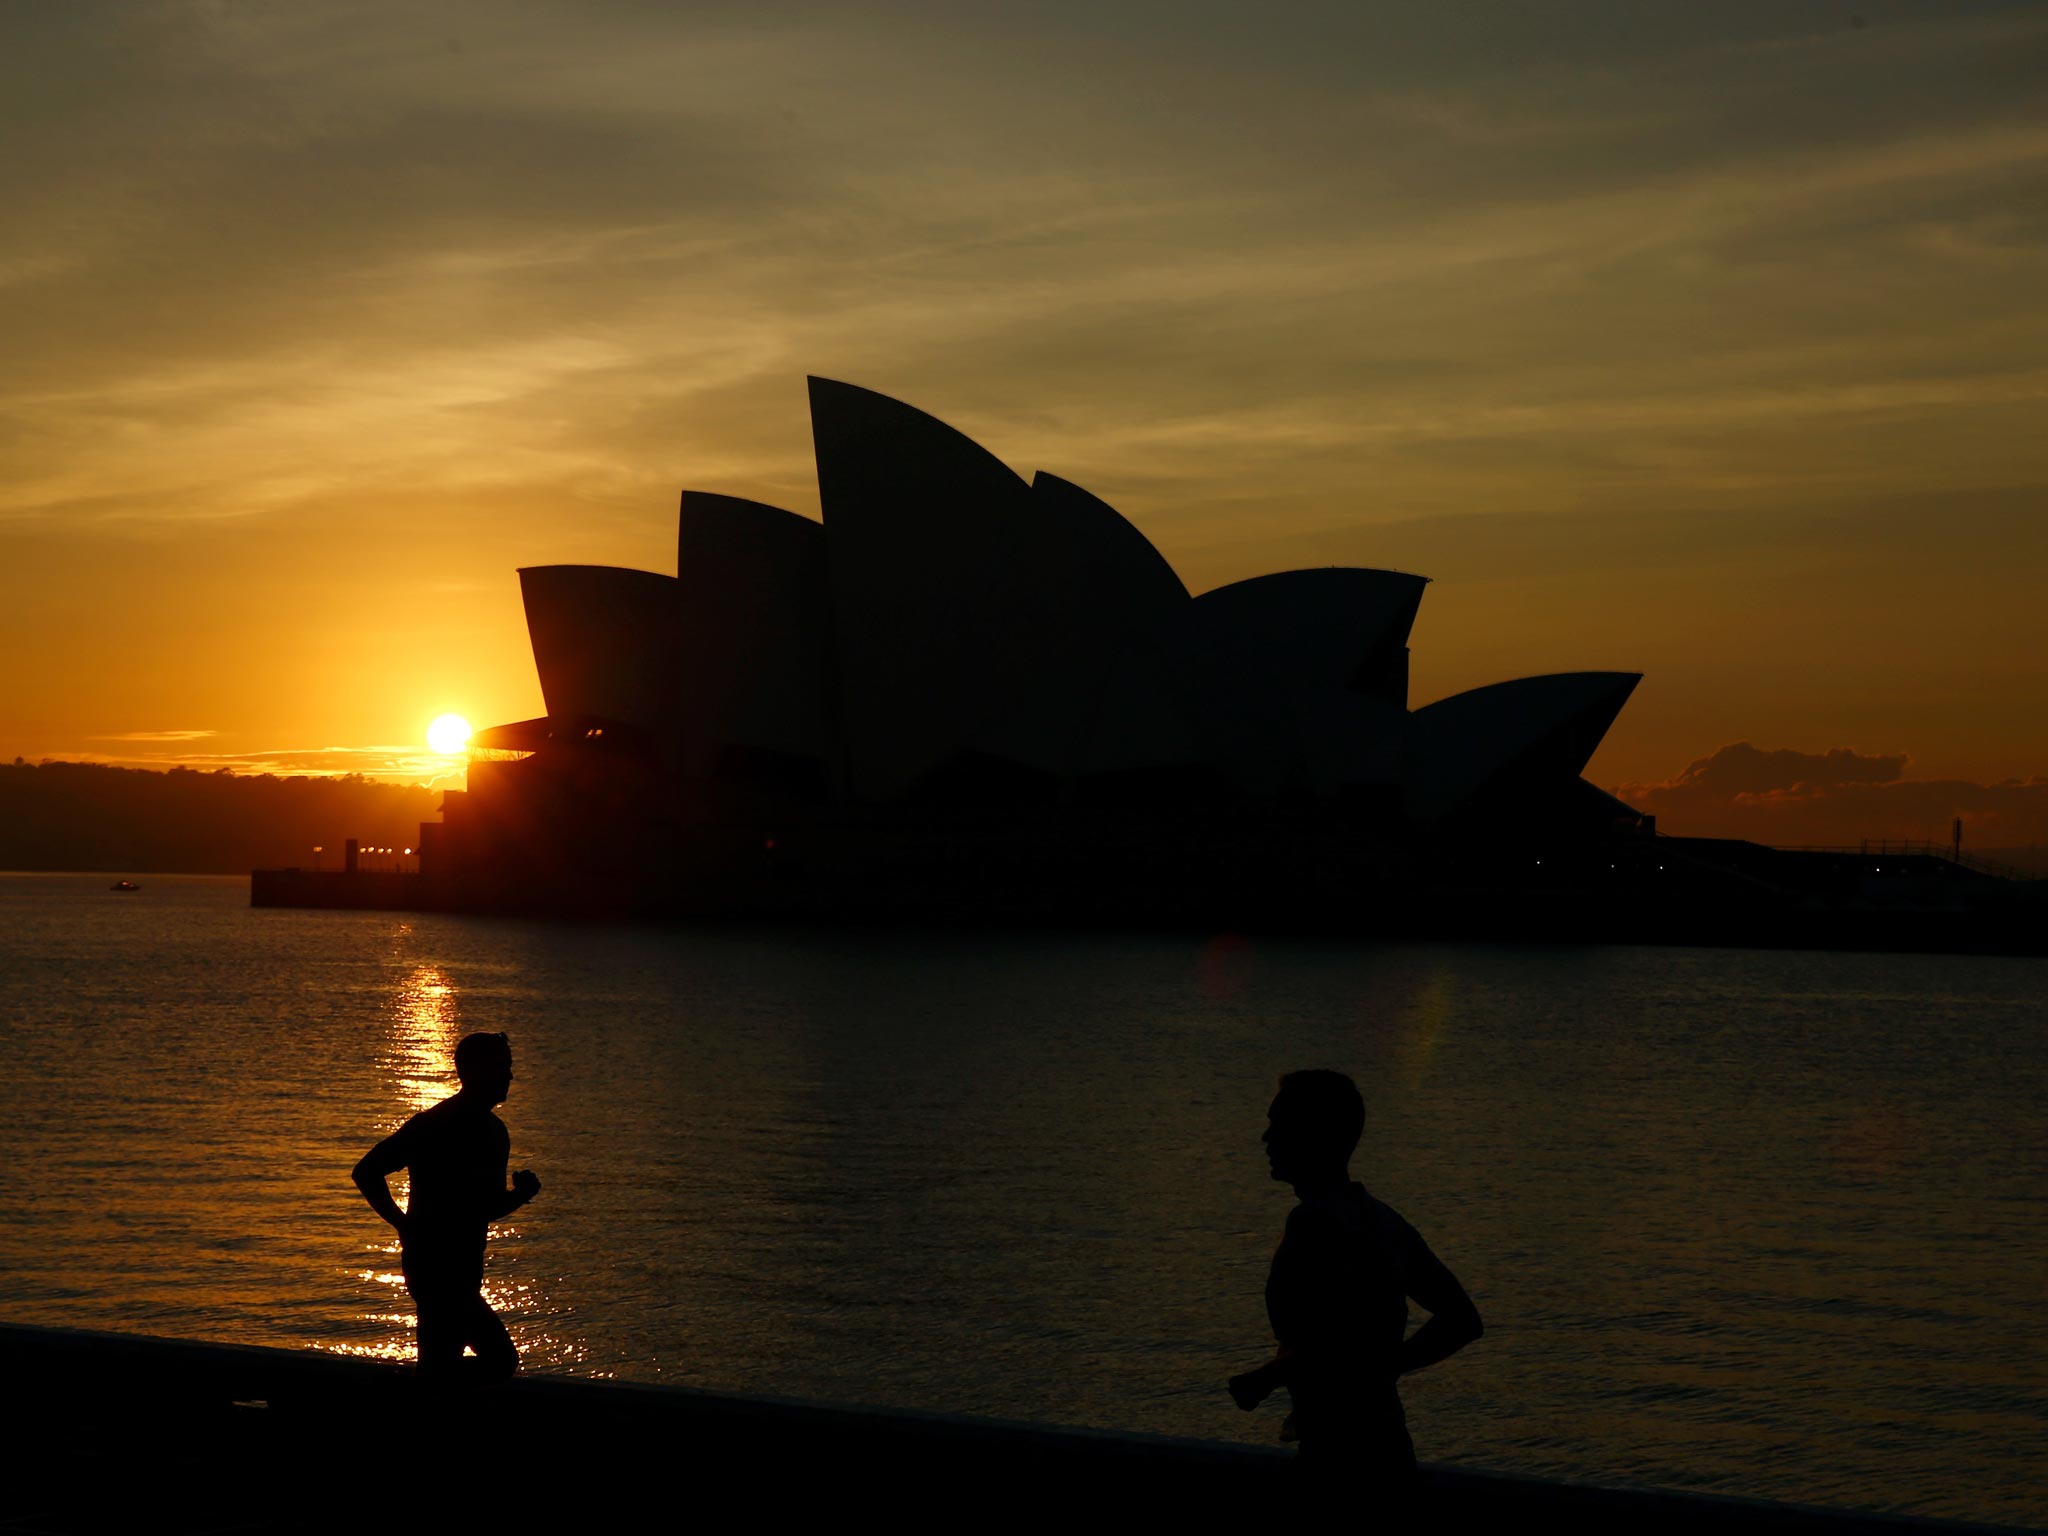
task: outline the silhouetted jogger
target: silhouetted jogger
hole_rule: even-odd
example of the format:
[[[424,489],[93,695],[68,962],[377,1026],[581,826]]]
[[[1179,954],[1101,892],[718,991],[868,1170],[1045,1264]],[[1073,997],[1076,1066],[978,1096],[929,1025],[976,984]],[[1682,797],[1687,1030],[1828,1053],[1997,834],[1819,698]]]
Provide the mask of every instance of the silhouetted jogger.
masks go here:
[[[492,1109],[505,1100],[513,1075],[508,1036],[478,1033],[465,1037],[456,1047],[455,1066],[462,1085],[456,1094],[417,1114],[369,1151],[355,1167],[352,1178],[370,1204],[400,1234],[403,1272],[417,1311],[416,1347],[421,1374],[445,1375],[458,1369],[465,1344],[475,1350],[481,1374],[490,1379],[508,1378],[517,1368],[518,1354],[507,1332],[480,1293],[488,1224],[529,1202],[541,1187],[531,1170],[521,1169],[506,1186],[510,1136]],[[389,1191],[387,1177],[402,1168],[410,1169],[409,1209],[401,1210]]]
[[[1365,1123],[1362,1098],[1350,1077],[1331,1071],[1301,1071],[1282,1076],[1264,1137],[1273,1179],[1293,1185],[1298,1199],[1272,1261],[1266,1288],[1266,1307],[1279,1348],[1273,1361],[1231,1379],[1230,1391],[1238,1406],[1250,1411],[1278,1387],[1289,1390],[1302,1468],[1362,1513],[1398,1516],[1407,1509],[1415,1483],[1416,1461],[1397,1387],[1399,1376],[1442,1360],[1482,1334],[1481,1318],[1461,1284],[1408,1222],[1350,1178],[1348,1165]],[[1414,1334],[1406,1334],[1410,1298],[1432,1314]]]

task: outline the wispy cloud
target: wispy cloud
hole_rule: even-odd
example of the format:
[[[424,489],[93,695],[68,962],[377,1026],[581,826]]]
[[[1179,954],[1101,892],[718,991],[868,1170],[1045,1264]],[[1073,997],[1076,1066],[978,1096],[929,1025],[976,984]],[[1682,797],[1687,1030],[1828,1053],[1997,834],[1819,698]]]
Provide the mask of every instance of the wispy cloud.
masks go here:
[[[964,402],[961,417],[1042,415],[1074,469],[1164,479],[1195,517],[1204,484],[1290,471],[1321,499],[1365,476],[1399,494],[1490,495],[1505,482],[1403,457],[1441,443],[1583,443],[1618,497],[1747,457],[1742,484],[1790,474],[1787,429],[1857,438],[1879,417],[1918,450],[1960,412],[2027,408],[2040,400],[2039,339],[2011,303],[2048,275],[2024,206],[2048,173],[2048,130],[1986,53],[2029,54],[2048,33],[2006,17],[1927,11],[1876,36],[1637,25],[1627,60],[1538,46],[1525,61],[1442,55],[1428,37],[1384,37],[1345,74],[1312,48],[1351,24],[1310,7],[1296,52],[1191,28],[1173,51],[1130,52],[1117,22],[1084,25],[1053,8],[1021,39],[997,22],[909,40],[851,7],[765,26],[626,7],[602,23],[542,4],[507,24],[466,4],[445,4],[428,25],[382,30],[358,8],[296,7],[289,18],[223,13],[150,32],[159,69],[112,57],[136,97],[100,101],[94,139],[163,145],[164,181],[29,182],[71,213],[36,313],[91,307],[150,323],[60,334],[28,312],[9,404],[43,451],[16,458],[0,515],[52,517],[119,505],[130,520],[277,514],[340,491],[556,484],[629,495],[688,479],[730,486],[804,484],[803,437],[760,417],[807,367]],[[1064,57],[1069,71],[1018,95],[993,64],[1001,48]],[[1164,135],[1128,94],[1203,105]],[[158,242],[156,285],[134,278],[135,225]],[[1246,118],[1214,113],[1218,69],[1236,77]],[[2010,483],[2026,449],[2009,442],[1978,483]],[[1907,454],[1891,450],[1861,472],[1895,486]],[[1303,449],[1343,448],[1349,464],[1294,468]],[[695,87],[679,104],[674,71],[685,60]],[[1788,110],[1811,132],[1765,131]],[[1843,478],[1854,455],[1821,443]],[[1740,450],[1761,431],[1770,463]]]
[[[138,731],[97,736],[88,739],[106,741],[151,742],[176,742],[200,740],[217,736],[219,732],[209,729],[175,729],[156,731]]]

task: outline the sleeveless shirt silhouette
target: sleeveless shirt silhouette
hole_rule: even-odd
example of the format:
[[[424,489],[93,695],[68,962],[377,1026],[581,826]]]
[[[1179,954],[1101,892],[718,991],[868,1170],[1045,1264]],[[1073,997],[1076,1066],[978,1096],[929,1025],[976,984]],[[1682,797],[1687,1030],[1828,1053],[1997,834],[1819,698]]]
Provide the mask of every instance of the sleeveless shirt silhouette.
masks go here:
[[[519,1357],[509,1335],[481,1294],[488,1226],[533,1199],[541,1186],[530,1170],[519,1170],[508,1189],[509,1134],[492,1109],[505,1098],[512,1080],[510,1043],[504,1034],[472,1034],[459,1043],[454,1057],[461,1088],[455,1095],[417,1114],[369,1151],[354,1169],[354,1181],[369,1202],[400,1234],[403,1273],[417,1311],[416,1347],[421,1374],[444,1376],[459,1370],[465,1345],[475,1351],[478,1373],[488,1379],[507,1379],[516,1369]],[[400,1210],[385,1180],[401,1168],[411,1171],[408,1207]]]
[[[1283,1387],[1293,1400],[1287,1433],[1299,1440],[1302,1466],[1333,1478],[1360,1508],[1399,1514],[1411,1495],[1417,1465],[1398,1390],[1399,1376],[1441,1360],[1482,1335],[1480,1315],[1456,1278],[1408,1221],[1349,1177],[1348,1164],[1363,1128],[1363,1101],[1351,1080],[1340,1073],[1315,1071],[1286,1074],[1272,1104],[1265,1138],[1273,1179],[1294,1185],[1298,1198],[1271,1263],[1264,1299],[1279,1352],[1267,1364],[1231,1379],[1231,1396],[1247,1411]],[[1406,1333],[1410,1299],[1432,1314],[1413,1335]]]

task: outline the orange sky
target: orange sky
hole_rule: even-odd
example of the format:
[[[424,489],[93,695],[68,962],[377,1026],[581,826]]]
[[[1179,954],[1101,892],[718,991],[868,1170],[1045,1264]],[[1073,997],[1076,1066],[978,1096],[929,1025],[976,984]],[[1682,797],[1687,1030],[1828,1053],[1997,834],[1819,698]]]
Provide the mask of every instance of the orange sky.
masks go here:
[[[1666,783],[1735,741],[1787,752],[1771,771],[1813,788],[1836,747],[1890,763],[1871,833],[1942,835],[1961,788],[2048,772],[2048,13],[2028,4],[1301,4],[1277,13],[1199,3],[773,7],[486,0],[247,7],[195,2],[25,9],[0,64],[11,124],[0,140],[0,394],[0,755],[434,772],[407,759],[444,709],[483,723],[539,714],[514,567],[575,560],[671,569],[675,492],[687,484],[816,512],[802,376],[818,372],[892,393],[955,423],[1017,468],[1073,477],[1123,509],[1198,590],[1273,568],[1338,563],[1398,566],[1435,577],[1414,636],[1415,702],[1524,672],[1620,667],[1648,674],[1590,770],[1603,785]],[[2021,840],[2044,795],[2019,794],[1999,836]]]

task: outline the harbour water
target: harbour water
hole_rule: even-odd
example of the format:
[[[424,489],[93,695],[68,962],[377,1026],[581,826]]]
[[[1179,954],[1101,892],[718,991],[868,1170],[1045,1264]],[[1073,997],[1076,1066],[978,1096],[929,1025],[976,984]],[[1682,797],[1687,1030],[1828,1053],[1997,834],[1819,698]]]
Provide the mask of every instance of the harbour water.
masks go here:
[[[250,910],[245,880],[151,876],[118,895],[107,876],[0,875],[0,1312],[6,1319],[401,1357],[410,1349],[394,1248],[347,1178],[356,1156],[406,1115],[452,1090],[451,1046],[471,1029],[509,1031],[518,1075],[501,1115],[544,1192],[493,1240],[489,1285],[532,1369],[1260,1442],[1276,1435],[1278,1410],[1238,1415],[1221,1384],[1269,1350],[1259,1289],[1290,1195],[1268,1181],[1258,1138],[1274,1076],[1295,1065],[1338,1065],[1361,1078],[1371,1111],[1357,1172],[1428,1234],[1486,1313],[1487,1338],[1405,1389],[1424,1458],[1506,1470],[2048,1526],[2048,1223],[2048,961],[1719,950],[1354,945],[1229,937],[992,935],[600,927],[412,914]]]

